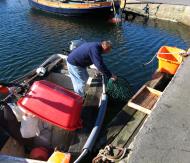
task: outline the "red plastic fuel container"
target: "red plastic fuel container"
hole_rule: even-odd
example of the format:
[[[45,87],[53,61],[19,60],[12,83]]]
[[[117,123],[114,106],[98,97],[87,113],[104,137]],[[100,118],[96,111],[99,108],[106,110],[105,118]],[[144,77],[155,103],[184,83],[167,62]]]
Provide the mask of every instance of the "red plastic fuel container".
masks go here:
[[[67,130],[74,130],[82,127],[81,119],[80,116],[82,108],[82,104],[83,100],[82,97],[77,94],[66,89],[53,83],[43,80],[39,81],[34,82],[26,96],[18,100],[17,105],[24,110],[28,111],[40,118],[57,126]]]

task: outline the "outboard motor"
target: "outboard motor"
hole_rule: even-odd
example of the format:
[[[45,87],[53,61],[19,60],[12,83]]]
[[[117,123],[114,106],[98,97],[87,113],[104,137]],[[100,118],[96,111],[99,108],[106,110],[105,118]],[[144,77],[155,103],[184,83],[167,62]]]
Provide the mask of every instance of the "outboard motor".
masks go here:
[[[76,40],[72,40],[70,43],[70,48],[69,46],[70,51],[71,51],[78,47],[84,43],[87,42],[81,38],[81,39]]]

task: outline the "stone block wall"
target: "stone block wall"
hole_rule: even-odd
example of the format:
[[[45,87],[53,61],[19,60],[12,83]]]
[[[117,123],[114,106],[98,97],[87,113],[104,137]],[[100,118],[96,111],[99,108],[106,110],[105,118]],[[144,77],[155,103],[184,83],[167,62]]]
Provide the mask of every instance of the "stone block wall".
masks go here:
[[[161,4],[126,4],[125,7],[125,10],[128,11],[136,13],[141,15],[148,16],[151,18],[156,19],[160,19],[172,21],[179,22],[184,24],[190,26],[190,6],[177,5]],[[124,6],[124,1],[122,0],[121,3],[121,8],[123,8]]]

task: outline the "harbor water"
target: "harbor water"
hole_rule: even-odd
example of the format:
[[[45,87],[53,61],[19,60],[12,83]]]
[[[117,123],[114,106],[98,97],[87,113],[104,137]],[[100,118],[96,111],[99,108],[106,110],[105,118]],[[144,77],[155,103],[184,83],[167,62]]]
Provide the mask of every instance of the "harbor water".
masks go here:
[[[152,75],[157,68],[157,59],[154,59],[149,65],[142,65],[152,59],[160,47],[164,45],[173,46],[184,49],[190,48],[190,28],[184,25],[160,20],[148,20],[142,17],[139,17],[130,21],[124,21],[119,24],[111,24],[109,21],[92,18],[85,18],[63,17],[56,15],[52,15],[31,9],[27,0],[0,0],[0,78],[0,82],[9,82],[21,76],[35,68],[51,55],[57,53],[62,53],[63,49],[68,49],[70,41],[81,38],[87,41],[93,41],[110,40],[113,44],[113,50],[108,54],[104,55],[105,65],[115,74],[128,80],[134,92],[135,92],[147,81],[151,79]],[[106,113],[106,122],[109,123],[112,118],[120,111],[123,104],[119,103],[114,103],[114,105],[109,101],[108,109],[109,115]],[[0,147],[4,144],[2,133],[0,135]]]
[[[109,69],[114,73],[127,79],[131,84],[134,90],[135,91],[141,87],[146,81],[150,79],[152,74],[157,69],[157,61],[156,59],[150,64],[144,67],[143,64],[151,59],[162,45],[176,46],[180,48],[185,49],[190,46],[190,28],[176,23],[157,20],[149,20],[149,21],[142,19],[134,20],[133,22],[125,21],[118,25],[112,24],[104,20],[84,18],[74,18],[54,16],[31,9],[27,0],[1,0],[0,3],[0,63],[0,81],[4,81],[8,82],[21,76],[36,67],[50,55],[56,53],[61,53],[63,49],[68,48],[70,40],[83,38],[87,41],[92,41],[111,40],[113,44],[112,52],[104,56],[105,62]]]

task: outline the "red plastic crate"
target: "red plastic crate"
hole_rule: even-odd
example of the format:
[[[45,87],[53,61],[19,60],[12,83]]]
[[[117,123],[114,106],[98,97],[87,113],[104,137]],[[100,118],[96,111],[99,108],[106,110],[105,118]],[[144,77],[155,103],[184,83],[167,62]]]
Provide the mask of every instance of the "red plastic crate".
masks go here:
[[[81,119],[80,116],[82,108],[82,101],[83,101],[82,97],[77,94],[66,89],[53,83],[43,80],[39,81],[34,82],[26,96],[18,100],[17,105],[23,109],[28,111],[40,118],[51,123],[67,130],[74,130],[82,127]]]

